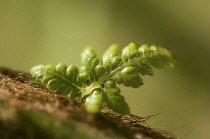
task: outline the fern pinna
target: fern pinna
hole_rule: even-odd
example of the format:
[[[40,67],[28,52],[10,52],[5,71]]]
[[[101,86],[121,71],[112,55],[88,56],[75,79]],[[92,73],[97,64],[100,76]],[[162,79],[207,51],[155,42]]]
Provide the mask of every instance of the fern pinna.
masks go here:
[[[92,113],[96,113],[100,112],[101,106],[104,101],[107,107],[115,112],[122,114],[129,114],[130,112],[129,107],[124,98],[120,93],[120,90],[117,86],[117,84],[122,84],[128,87],[136,88],[140,87],[143,83],[141,76],[148,75],[153,76],[154,74],[152,67],[160,69],[166,68],[170,68],[174,67],[175,61],[172,54],[168,49],[153,45],[149,46],[145,44],[140,46],[132,42],[122,50],[122,54],[119,56],[119,48],[117,44],[111,45],[104,53],[101,60],[97,57],[96,53],[92,47],[86,47],[81,55],[81,67],[79,70],[76,66],[72,65],[68,67],[64,64],[60,63],[56,66],[52,65],[42,65],[34,66],[31,70],[31,74],[45,84],[47,88],[60,94],[68,96],[84,104],[88,112]]]

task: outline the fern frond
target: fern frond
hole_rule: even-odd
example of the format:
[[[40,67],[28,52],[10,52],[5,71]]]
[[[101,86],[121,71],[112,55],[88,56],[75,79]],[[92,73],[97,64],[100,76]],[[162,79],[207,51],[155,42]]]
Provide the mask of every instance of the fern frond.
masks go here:
[[[143,83],[142,79],[139,74],[144,75],[149,75],[153,76],[154,72],[151,66],[152,66],[159,69],[166,68],[171,68],[175,65],[175,61],[172,54],[171,53],[168,49],[157,46],[152,45],[152,46],[145,45],[139,46],[132,42],[122,50],[122,53],[121,58],[123,62],[118,62],[115,66],[115,61],[110,59],[113,59],[117,56],[113,55],[109,55],[109,59],[107,61],[106,56],[104,59],[103,57],[103,63],[107,62],[112,67],[116,66],[115,68],[110,68],[109,72],[107,73],[106,74],[106,79],[111,79],[109,78],[115,79],[118,84],[122,84],[128,87],[130,86],[131,87],[135,88],[140,87]],[[116,51],[115,45],[113,45],[107,50],[114,50]]]
[[[31,72],[33,76],[37,77],[37,79],[41,79],[42,83],[46,84],[47,88],[53,91],[58,92],[63,95],[68,95],[72,97],[74,97],[80,94],[81,86],[81,85],[78,81],[79,72],[78,68],[73,65],[71,65],[68,67],[64,64],[60,63],[56,66],[50,65],[43,66],[45,65],[40,65],[36,66],[31,69]]]
[[[102,57],[102,60],[100,61],[92,47],[86,47],[81,55],[81,66],[80,71],[76,66],[72,65],[68,67],[64,64],[61,63],[56,66],[50,65],[39,65],[32,68],[31,71],[32,75],[41,80],[49,89],[53,91],[58,92],[63,95],[67,95],[80,101],[85,99],[85,106],[88,112],[95,113],[99,112],[103,99],[108,107],[115,112],[123,114],[129,114],[130,110],[124,98],[120,93],[120,89],[116,85],[116,83],[125,85],[127,87],[138,88],[144,83],[141,76],[148,75],[154,76],[154,72],[152,67],[160,69],[165,68],[170,68],[174,67],[175,61],[171,52],[167,49],[157,46],[152,45],[152,46],[145,45],[139,46],[132,42],[122,50],[122,55],[119,54],[119,48],[117,44],[111,45],[105,52]]]
[[[103,96],[106,103],[109,109],[113,110],[115,112],[122,114],[130,114],[130,110],[128,105],[125,101],[125,98],[120,94],[120,90],[116,85],[114,80],[109,80],[105,82],[103,90]]]

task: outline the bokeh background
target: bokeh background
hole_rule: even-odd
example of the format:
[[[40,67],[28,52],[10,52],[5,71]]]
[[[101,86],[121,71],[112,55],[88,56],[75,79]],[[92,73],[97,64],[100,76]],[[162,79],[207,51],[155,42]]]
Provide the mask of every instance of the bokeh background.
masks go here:
[[[17,70],[29,71],[32,66],[39,64],[56,64],[60,62],[80,66],[80,53],[85,46],[89,45],[93,46],[100,56],[105,49],[112,43],[118,43],[122,47],[133,41],[139,44],[154,44],[172,49],[176,56],[177,64],[174,69],[162,70],[155,70],[155,77],[144,76],[144,85],[138,89],[126,88],[122,88],[122,92],[130,106],[132,113],[142,116],[148,116],[156,113],[163,112],[148,121],[151,126],[162,130],[166,130],[184,139],[210,139],[210,89],[209,85],[210,81],[210,12],[210,2],[201,0],[181,1],[170,1],[166,0],[156,1],[131,0],[127,1],[121,0],[55,0],[48,1],[46,0],[26,1],[12,1],[0,0],[0,66],[8,67]]]

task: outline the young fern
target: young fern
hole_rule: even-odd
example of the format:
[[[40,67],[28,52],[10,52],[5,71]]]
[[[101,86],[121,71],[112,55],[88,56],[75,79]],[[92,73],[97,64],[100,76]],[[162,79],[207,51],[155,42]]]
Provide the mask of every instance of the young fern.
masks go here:
[[[86,47],[81,55],[81,69],[79,70],[76,66],[72,65],[68,67],[64,64],[61,63],[56,66],[50,65],[40,65],[36,66],[31,69],[31,74],[38,79],[40,79],[42,83],[46,84],[47,88],[51,90],[70,97],[80,102],[83,102],[88,112],[94,113],[98,113],[100,111],[102,103],[105,102],[108,108],[118,113],[123,114],[129,114],[130,112],[128,104],[125,101],[124,97],[120,94],[120,90],[117,86],[117,84],[122,84],[128,87],[136,88],[140,87],[144,83],[140,75],[148,75],[153,76],[154,74],[152,67],[160,69],[167,68],[172,68],[175,63],[172,53],[167,49],[157,46],[152,45],[152,46],[145,45],[139,46],[132,42],[122,50],[122,54],[119,56],[119,48],[117,44],[113,44],[107,49],[103,55],[101,61],[97,57],[96,53],[92,47]]]

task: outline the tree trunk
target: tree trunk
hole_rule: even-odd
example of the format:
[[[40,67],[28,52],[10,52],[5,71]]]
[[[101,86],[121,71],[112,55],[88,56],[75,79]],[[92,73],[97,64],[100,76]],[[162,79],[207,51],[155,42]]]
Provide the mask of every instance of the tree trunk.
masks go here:
[[[59,95],[46,89],[42,84],[34,79],[29,73],[13,71],[6,68],[0,68],[0,138],[25,138],[29,139],[38,138],[57,138],[61,139],[65,138],[86,139],[101,138],[99,139],[107,138],[116,139],[126,138],[130,139],[134,138],[139,139],[175,139],[167,133],[154,130],[145,124],[148,118],[143,118],[133,115],[122,115],[107,111],[104,108],[100,114],[91,114],[87,113],[82,104],[75,102],[68,97]]]

